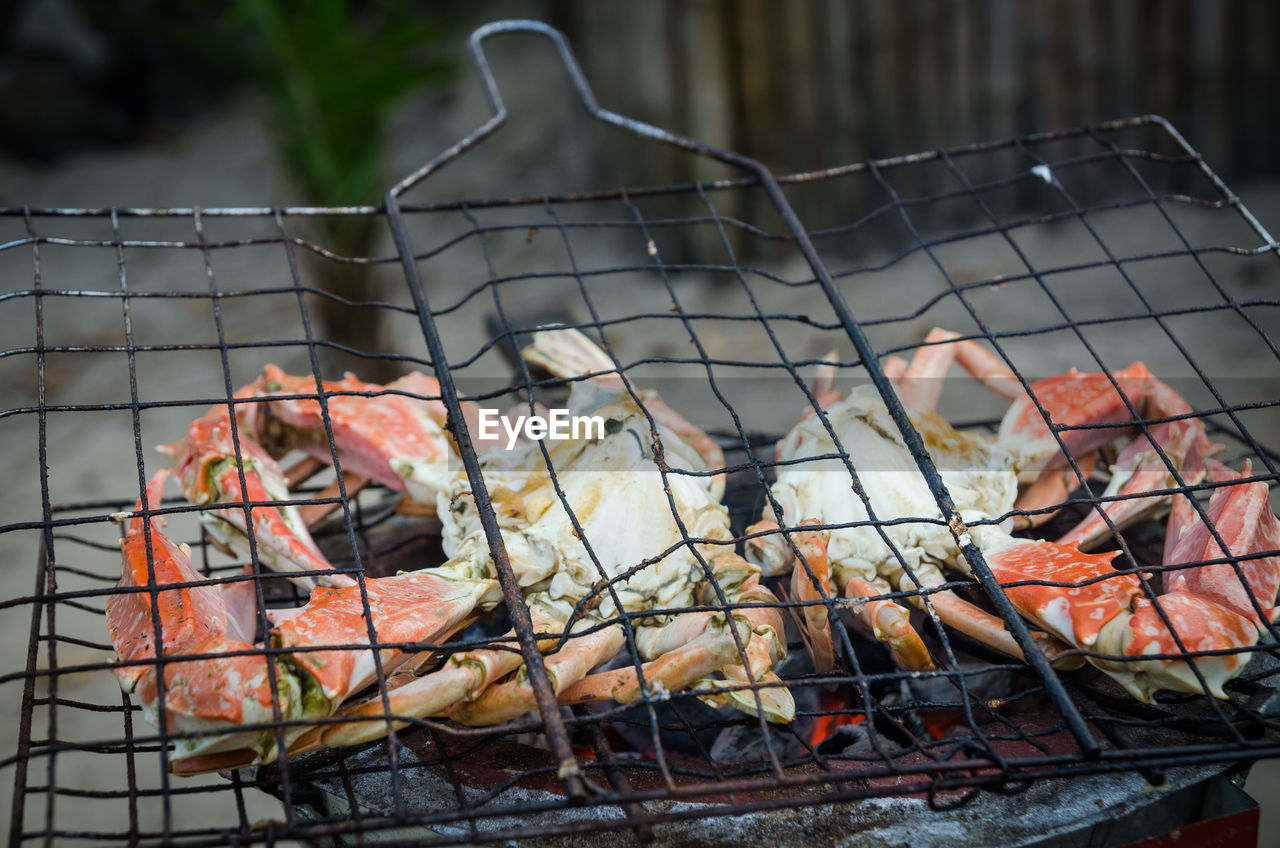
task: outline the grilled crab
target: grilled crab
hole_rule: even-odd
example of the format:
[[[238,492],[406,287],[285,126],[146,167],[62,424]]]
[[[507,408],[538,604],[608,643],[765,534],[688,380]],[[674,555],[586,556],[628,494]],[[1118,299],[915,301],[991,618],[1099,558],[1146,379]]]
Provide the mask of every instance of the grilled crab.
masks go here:
[[[257,603],[252,579],[218,584],[208,581],[191,565],[189,549],[167,538],[160,516],[144,517],[140,501],[122,539],[122,590],[110,598],[106,606],[108,630],[121,662],[115,671],[123,689],[138,698],[148,719],[157,725],[162,707],[166,732],[174,736],[175,752],[170,764],[174,773],[189,774],[268,762],[277,758],[282,744],[289,751],[309,729],[309,721],[332,714],[342,702],[374,681],[377,675],[370,631],[380,647],[378,659],[385,673],[412,656],[406,648],[417,643],[442,641],[473,618],[476,610],[497,602],[499,595],[494,580],[457,578],[441,571],[404,573],[334,588],[316,588],[305,607],[271,613],[270,646],[284,651],[269,653],[254,639]],[[145,510],[156,509],[168,471],[162,469],[148,485]]]
[[[172,769],[185,773],[271,761],[282,743],[293,751],[307,728],[287,723],[278,735],[265,721],[303,721],[328,715],[376,678],[368,626],[378,644],[401,645],[379,650],[380,664],[389,673],[414,653],[401,644],[437,642],[497,604],[501,596],[483,563],[460,561],[435,569],[358,582],[333,568],[313,542],[299,507],[291,503],[285,475],[262,442],[280,453],[296,447],[315,455],[326,424],[317,398],[298,396],[315,389],[315,380],[290,376],[268,364],[261,379],[235,393],[234,413],[220,405],[193,422],[180,442],[163,447],[189,500],[206,508],[199,517],[217,545],[233,555],[246,549],[251,527],[259,564],[284,573],[311,594],[308,604],[292,611],[268,610],[273,647],[299,650],[277,654],[269,661],[253,643],[258,597],[251,579],[214,586],[191,567],[189,552],[164,536],[160,519],[130,521],[123,543],[121,589],[108,605],[108,627],[120,658],[130,663],[116,670],[125,691],[135,692],[153,722],[163,701],[168,729],[180,733]],[[435,380],[413,373],[385,387],[359,382],[353,375],[321,387],[328,399],[328,421],[340,459],[350,470],[422,499],[433,499],[449,473],[450,442],[443,429],[443,407],[428,398],[439,393]],[[163,470],[148,485],[148,507],[157,502],[169,470]],[[154,614],[158,621],[163,662],[156,664]],[[275,675],[276,700],[272,699],[270,673]],[[163,687],[156,675],[163,666]]]
[[[467,478],[459,472],[447,480],[435,475],[448,562],[436,568],[355,583],[314,559],[306,565],[339,588],[317,588],[301,609],[269,612],[271,645],[285,650],[268,657],[253,642],[256,597],[251,580],[215,585],[201,579],[184,549],[165,538],[158,519],[129,526],[123,548],[123,592],[110,603],[107,622],[123,664],[117,672],[126,691],[135,692],[154,722],[163,702],[167,727],[180,735],[172,768],[181,774],[260,763],[323,745],[353,744],[387,731],[382,692],[367,701],[342,705],[376,679],[372,627],[392,715],[403,719],[443,713],[466,723],[493,723],[536,708],[517,653],[497,647],[455,654],[432,672],[433,655],[413,652],[417,644],[441,641],[499,602],[495,573]],[[715,543],[729,538],[722,479],[710,472],[723,463],[715,443],[650,396],[646,406],[660,419],[654,426],[629,394],[604,377],[578,385],[571,404],[608,420],[606,437],[557,443],[550,451],[559,475],[552,480],[536,443],[486,455],[484,471],[513,566],[527,599],[557,693],[567,702],[638,699],[642,691],[673,691],[695,686],[704,695],[786,722],[795,712],[785,689],[750,691],[742,684],[767,681],[785,649],[777,610],[755,607],[680,612],[696,603],[719,606],[705,574],[710,568],[730,604],[777,602],[759,583],[758,570]],[[253,439],[242,439],[239,464],[227,433],[230,418],[217,410],[204,417],[171,452],[187,475],[188,489],[213,481],[204,502],[218,503],[240,478],[279,481],[278,467]],[[275,422],[288,422],[287,444],[302,448],[317,425],[316,412],[270,367],[261,380],[241,393],[266,398],[266,407],[238,405],[239,430],[280,439]],[[603,357],[583,336],[561,332],[541,335],[530,356],[550,356],[562,373],[578,375],[587,364],[576,356]],[[340,451],[357,462],[378,434],[361,435],[360,407],[330,404],[330,424]],[[632,620],[643,666],[587,675],[592,668],[616,654],[625,642],[618,614],[652,610],[654,615]],[[249,491],[256,536],[264,518],[283,523],[290,508],[264,486]],[[375,715],[377,720],[315,725],[313,720],[337,714],[350,718]],[[670,504],[654,458],[659,446],[669,473]],[[244,507],[227,503],[205,521],[229,522],[222,512],[244,514]],[[148,504],[157,500],[166,472],[160,472],[148,490]],[[154,614],[159,620],[161,664],[156,662]],[[300,546],[310,543],[303,528],[290,537]],[[362,619],[366,598],[373,615]]]
[[[1224,695],[1222,684],[1239,674],[1268,619],[1274,620],[1280,559],[1255,556],[1280,544],[1280,524],[1267,504],[1265,483],[1226,486],[1215,494],[1208,511],[1234,556],[1253,556],[1229,582],[1222,566],[1210,575],[1196,561],[1223,555],[1183,496],[1175,503],[1164,564],[1189,566],[1166,581],[1164,594],[1149,598],[1136,574],[1116,572],[1109,564],[1116,554],[1087,555],[1079,547],[1097,540],[1089,518],[1058,543],[1015,538],[1009,533],[1020,476],[1033,479],[1029,491],[1042,497],[1045,477],[1067,462],[1058,443],[1030,399],[1024,396],[1011,407],[994,442],[959,432],[930,410],[908,409],[967,527],[959,538],[980,550],[1019,613],[1069,645],[1088,652],[1086,658],[1144,702],[1160,689]],[[886,525],[883,529],[924,587],[940,585],[942,568],[966,570],[968,565],[880,398],[868,386],[825,409],[825,417],[859,472],[859,477],[878,520],[926,519]],[[823,524],[837,524],[818,545],[808,541],[819,579],[830,551],[833,572],[854,567],[891,580],[904,590],[900,564],[871,525],[845,471],[807,463],[785,467],[773,489],[791,525],[813,517]],[[1162,486],[1168,466],[1154,467],[1154,439],[1188,482],[1198,482],[1208,472],[1221,482],[1237,478],[1209,456],[1216,450],[1195,418],[1177,418],[1128,443],[1113,466],[1112,491],[1137,494]],[[1130,409],[1105,375],[1073,374],[1034,383],[1032,393],[1056,424],[1125,423]],[[1115,377],[1141,414],[1162,417],[1187,414],[1188,404],[1137,363]],[[1009,653],[1011,640],[998,621],[973,607],[958,607],[942,592],[929,594],[940,620]],[[937,398],[918,387],[938,384],[936,379],[912,382],[916,376],[941,377],[955,350],[945,353],[953,336],[936,330],[929,339],[943,344],[925,360],[894,368],[906,403],[930,406]],[[834,454],[835,445],[826,429],[810,417],[797,426],[778,447],[780,460]],[[905,616],[881,597],[872,626],[886,619],[898,628],[885,636],[901,656],[916,645]],[[1167,504],[1167,497],[1155,494],[1111,501],[1103,509],[1120,524]],[[1120,427],[1064,431],[1064,441],[1072,454],[1101,448],[1099,430],[1116,435]],[[970,360],[962,365],[995,383],[994,357],[959,347]],[[781,562],[786,552],[777,536],[761,536],[755,547],[765,561]],[[1258,518],[1255,523],[1220,521],[1230,505]],[[811,626],[811,638],[822,645],[823,627]]]
[[[798,598],[817,602],[832,584],[836,592],[855,600],[855,611],[875,637],[889,647],[900,664],[915,671],[933,668],[932,658],[910,622],[908,611],[886,595],[924,589],[940,621],[976,636],[1004,653],[1021,658],[1022,652],[999,620],[948,591],[936,589],[945,582],[944,569],[959,565],[959,551],[931,493],[873,386],[864,386],[824,409],[825,416],[806,415],[777,445],[778,475],[770,490],[782,509],[784,525],[801,528],[792,550],[766,507],[766,519],[749,529],[748,556],[761,564],[767,575],[792,571],[792,587]],[[1003,456],[980,437],[957,432],[936,414],[914,415],[913,422],[923,435],[963,518],[974,520],[1003,515],[1012,507],[1018,480]],[[831,668],[833,660],[825,606],[815,604],[805,608],[808,633],[819,671]],[[871,519],[837,447],[836,439],[848,458],[880,528]],[[1046,638],[1041,647],[1049,654],[1059,653],[1064,647]],[[797,550],[805,563],[794,560]]]
[[[769,720],[790,721],[795,708],[784,688],[761,688],[757,696],[740,684],[772,680],[772,668],[786,652],[778,610],[760,606],[678,613],[696,603],[719,606],[706,574],[709,567],[730,604],[778,602],[759,582],[759,570],[725,548],[731,538],[727,510],[721,505],[723,460],[717,444],[648,393],[643,409],[623,386],[609,359],[576,330],[540,331],[524,356],[565,377],[597,376],[574,384],[568,403],[573,414],[599,416],[605,420],[605,437],[545,442],[554,478],[538,443],[526,443],[512,451],[491,451],[482,460],[483,474],[509,557],[536,627],[548,636],[541,641],[547,670],[560,701],[635,700],[642,692],[640,673],[650,691],[675,691],[691,687],[753,713],[762,707]],[[488,648],[451,656],[442,667],[415,679],[394,679],[388,697],[398,727],[412,719],[440,713],[466,724],[490,724],[537,709],[518,653]],[[444,547],[453,560],[487,560],[489,553],[469,483],[460,474],[440,496],[438,510],[444,529]],[[350,744],[385,734],[387,715],[379,698],[341,712],[353,722],[324,730],[317,741],[325,745]],[[591,669],[614,656],[626,644],[619,614],[653,611],[653,615],[630,619],[643,666],[586,675]],[[729,685],[706,680],[718,670]],[[669,472],[660,474],[658,456]]]

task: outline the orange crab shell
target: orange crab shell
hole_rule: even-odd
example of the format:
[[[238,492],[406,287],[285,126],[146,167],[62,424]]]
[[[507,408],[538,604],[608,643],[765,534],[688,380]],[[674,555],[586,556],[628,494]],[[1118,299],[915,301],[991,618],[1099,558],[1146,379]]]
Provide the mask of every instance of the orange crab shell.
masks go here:
[[[145,536],[140,530],[121,541],[124,566],[120,587],[147,587],[150,574],[154,573],[154,585],[167,587],[154,593],[161,626],[161,654],[186,650],[223,632],[226,628],[226,609],[216,587],[182,585],[203,578],[191,568],[185,552],[160,532],[151,533],[152,556],[148,560]],[[152,616],[152,594],[148,592],[128,592],[114,595],[106,603],[108,629],[119,656],[125,660],[142,660],[155,658],[155,629]],[[144,665],[129,665],[114,670],[126,690],[132,691],[142,676],[153,669]]]
[[[432,639],[446,638],[471,616],[484,596],[497,590],[495,580],[452,580],[432,573],[414,572],[366,580],[363,597],[359,585],[335,589],[317,588],[299,614],[279,623],[272,633],[274,643],[285,648],[313,647],[322,649],[293,652],[291,658],[319,682],[325,697],[335,702],[362,688],[377,677],[369,646],[369,625],[376,631],[379,644],[414,643],[428,633]],[[365,620],[365,596],[372,621]],[[384,651],[384,657],[402,653],[398,651]]]
[[[1125,653],[1134,656],[1145,654],[1178,654],[1185,650],[1189,652],[1210,651],[1253,644],[1257,637],[1256,630],[1248,619],[1202,596],[1174,590],[1157,597],[1159,608],[1148,598],[1137,598],[1129,626],[1133,634],[1132,640],[1125,648]],[[1217,657],[1233,669],[1247,662],[1251,655],[1243,652]],[[1160,614],[1162,610],[1184,646],[1180,649]]]
[[[1256,597],[1266,621],[1275,621],[1280,615],[1280,608],[1274,604],[1280,587],[1280,555],[1239,559],[1238,566],[1248,584],[1247,590],[1230,562],[1201,565],[1172,573],[1168,582],[1170,589],[1181,589],[1212,600],[1259,625],[1263,624],[1250,596]],[[1268,483],[1258,481],[1250,483],[1237,483],[1217,489],[1211,497],[1207,514],[1234,556],[1280,549],[1280,520],[1270,509]],[[1174,543],[1168,560],[1172,563],[1188,563],[1224,558],[1224,553],[1198,515],[1191,518]],[[1216,474],[1216,479],[1236,479],[1251,476],[1253,466],[1248,461],[1239,475],[1229,471]]]
[[[1041,406],[1049,412],[1056,427],[1068,427],[1117,422],[1117,412],[1125,410],[1123,400],[1105,373],[1082,373],[1072,368],[1068,373],[1042,379],[1031,385],[1031,391]],[[1053,442],[1053,436],[1040,411],[1027,395],[1012,403],[1001,423],[1000,441]],[[1102,427],[1090,429],[1060,431],[1060,436],[1075,456],[1081,456],[1114,440],[1121,433],[1118,428]],[[1135,362],[1127,368],[1113,373],[1124,395],[1136,406],[1156,381],[1142,362]],[[1047,462],[1046,469],[1065,465],[1066,459],[1060,450]]]
[[[348,372],[340,381],[323,381],[330,424],[344,469],[360,474],[399,492],[407,487],[390,460],[403,457],[425,462],[446,461],[450,448],[443,430],[448,415],[440,400],[423,400],[394,392],[406,392],[430,398],[440,395],[437,380],[414,372],[384,386],[365,382]],[[327,462],[332,460],[321,404],[313,397],[272,399],[268,412],[292,431],[295,446]],[[284,395],[315,395],[317,390],[314,378],[290,375],[269,363],[253,387],[259,396]]]
[[[1118,552],[1087,554],[1069,546],[1048,542],[1020,541],[986,556],[995,578],[1002,584],[1024,581],[1076,584],[1071,586],[1058,586],[1030,584],[1005,588],[1005,593],[1020,612],[1067,642],[1084,647],[1093,646],[1106,623],[1130,609],[1131,601],[1143,592],[1136,576],[1116,573],[1110,564]]]
[[[178,443],[160,448],[171,458],[184,492],[191,501],[200,504],[223,503],[212,512],[245,533],[245,515],[238,503],[269,504],[288,495],[283,473],[275,461],[253,440],[248,429],[240,429],[238,439],[232,440],[230,411],[223,407],[216,407],[189,425],[187,433]],[[336,572],[299,522],[290,525],[285,513],[291,507],[264,505],[251,507],[250,514],[260,554],[268,553],[292,565],[291,570],[326,572],[319,580],[333,585],[354,585],[350,577]],[[315,583],[308,578],[305,582],[308,588]],[[238,411],[236,420],[244,424]],[[246,395],[247,389],[236,394]]]
[[[122,542],[122,588],[157,586],[156,592],[123,592],[112,596],[106,604],[107,628],[120,659],[128,661],[154,660],[157,656],[152,603],[160,622],[161,655],[167,658],[252,650],[253,646],[227,636],[228,612],[221,589],[214,585],[190,585],[205,579],[191,564],[187,548],[171,541],[159,528],[163,522],[155,516],[151,520],[150,553],[141,520],[131,523]],[[242,720],[245,697],[269,708],[271,699],[265,656],[241,655],[165,662],[165,709],[171,719],[183,715],[238,723]],[[113,669],[126,691],[136,691],[142,704],[152,709],[158,705],[157,665],[137,664]],[[147,486],[147,503],[156,505],[169,471],[161,470]],[[236,700],[225,697],[232,690],[240,693]]]
[[[168,658],[164,666],[165,708],[171,730],[184,716],[217,725],[237,725],[243,723],[246,703],[256,703],[265,715],[270,715],[272,696],[269,674],[269,657],[262,653],[219,656],[207,655],[256,650],[254,646],[219,635],[186,646],[191,658]],[[155,668],[146,668],[137,688],[139,699],[146,706],[156,706],[158,695]],[[290,713],[287,690],[282,686],[280,691],[281,713],[286,716]]]

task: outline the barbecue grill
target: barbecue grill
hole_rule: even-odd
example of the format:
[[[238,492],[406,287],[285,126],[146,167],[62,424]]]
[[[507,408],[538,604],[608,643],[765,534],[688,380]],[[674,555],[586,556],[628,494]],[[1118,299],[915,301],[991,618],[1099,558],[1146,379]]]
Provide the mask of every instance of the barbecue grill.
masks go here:
[[[116,688],[102,611],[120,575],[115,515],[130,510],[158,461],[149,450],[256,375],[263,361],[288,361],[322,379],[321,353],[384,359],[433,373],[455,422],[465,399],[502,407],[560,395],[566,385],[510,357],[557,303],[556,317],[596,339],[635,388],[652,388],[722,443],[735,533],[760,516],[776,469],[771,447],[805,408],[818,410],[807,379],[833,348],[841,379],[875,385],[958,538],[965,526],[880,364],[885,356],[917,350],[924,327],[943,322],[999,352],[1025,386],[1065,364],[1110,373],[1135,358],[1177,361],[1182,374],[1167,375],[1193,402],[1233,468],[1251,458],[1254,478],[1277,486],[1275,382],[1218,377],[1191,341],[1193,325],[1212,327],[1240,363],[1252,355],[1274,372],[1276,299],[1250,281],[1269,272],[1278,244],[1177,131],[1160,117],[1147,116],[779,177],[757,162],[600,109],[562,36],[540,23],[502,22],[477,29],[469,42],[493,115],[486,123],[389,190],[382,208],[6,209],[0,261],[30,268],[31,287],[2,294],[6,310],[34,310],[34,343],[9,340],[0,365],[36,377],[37,397],[0,412],[0,426],[35,437],[40,510],[0,528],[0,536],[39,545],[34,594],[4,602],[7,619],[29,612],[29,644],[0,680],[23,690],[16,754],[3,762],[13,781],[11,844],[60,840],[196,845],[385,837],[445,845],[618,831],[620,836],[839,841],[849,830],[940,842],[993,815],[992,841],[1028,843],[1054,831],[1129,814],[1157,796],[1169,802],[1133,839],[1180,824],[1171,810],[1199,810],[1206,780],[1280,753],[1275,627],[1221,699],[1165,692],[1153,705],[1136,702],[1097,671],[1058,672],[1044,659],[975,545],[962,546],[976,579],[947,583],[996,610],[1032,661],[1017,664],[943,628],[922,624],[942,668],[906,674],[850,626],[840,598],[822,600],[834,625],[841,665],[833,674],[814,673],[796,634],[781,675],[797,702],[796,722],[782,726],[704,703],[696,694],[647,690],[633,705],[557,706],[466,430],[456,433],[461,463],[481,507],[506,604],[437,650],[494,644],[522,652],[540,710],[496,727],[467,728],[431,718],[362,748],[329,750],[198,781],[168,775],[172,731],[141,722],[140,707]],[[738,176],[686,184],[461,202],[420,199],[433,175],[498,131],[507,115],[482,47],[489,36],[531,31],[552,41],[589,115],[619,131],[737,168]],[[335,566],[368,576],[419,567],[440,554],[431,528],[377,488],[350,494],[340,474],[299,488],[295,503],[334,510],[315,535]],[[396,353],[339,350],[316,332],[310,317],[325,292],[307,282],[310,259],[399,270],[399,292],[349,308],[386,315]],[[129,438],[100,462],[120,493],[109,501],[77,501],[70,443],[76,429],[110,423]],[[317,216],[385,216],[396,256],[336,256],[304,234]],[[198,508],[174,498],[159,509],[212,582],[235,579],[242,565],[215,551],[194,518]],[[1115,534],[1124,567],[1150,585],[1160,571],[1160,525],[1150,522]],[[849,191],[874,198],[856,221],[801,220],[788,198]],[[951,388],[943,399],[967,410],[966,427],[993,428],[999,408]],[[1103,485],[1073,464],[1080,481],[1061,529],[1102,501]],[[911,268],[910,311],[886,311],[876,286]],[[301,603],[285,581],[255,566],[253,577],[266,604]],[[68,279],[57,271],[65,254],[93,252],[103,267],[96,279]],[[1187,223],[1193,218],[1235,228],[1230,241],[1200,242]],[[124,823],[107,831],[66,824],[77,806]],[[280,819],[255,820],[250,798],[260,790],[282,801]],[[87,401],[69,372],[94,368],[104,382]],[[1195,277],[1194,292],[1175,296],[1158,286],[1173,271]],[[1177,487],[1204,513],[1213,484]],[[1009,303],[1034,298],[1041,318],[1028,324]],[[463,274],[456,299],[432,281]],[[85,779],[102,769],[117,775],[109,786]],[[1088,249],[1053,254],[1057,238]],[[637,663],[633,640],[617,662]],[[162,391],[159,374],[184,375]],[[793,617],[803,601],[780,603]]]

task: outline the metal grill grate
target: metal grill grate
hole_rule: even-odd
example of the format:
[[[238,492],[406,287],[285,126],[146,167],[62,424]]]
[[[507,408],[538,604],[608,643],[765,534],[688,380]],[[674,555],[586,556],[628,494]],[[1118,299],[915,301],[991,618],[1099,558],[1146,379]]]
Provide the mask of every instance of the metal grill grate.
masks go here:
[[[2,763],[14,778],[11,839],[15,844],[62,839],[192,844],[310,839],[426,827],[440,843],[630,828],[643,837],[658,823],[880,796],[923,796],[939,807],[970,801],[979,789],[1011,794],[1044,779],[1137,770],[1154,781],[1176,767],[1278,756],[1274,625],[1225,701],[1181,694],[1141,705],[1096,673],[1054,671],[974,545],[961,548],[976,577],[944,584],[990,602],[1033,662],[1028,666],[998,658],[943,627],[925,627],[945,667],[929,673],[901,672],[841,623],[842,600],[825,599],[843,661],[831,675],[788,665],[782,675],[801,705],[791,726],[708,708],[690,693],[647,692],[635,705],[559,708],[466,431],[457,432],[459,452],[479,505],[506,602],[484,634],[463,633],[441,649],[499,645],[523,653],[540,711],[508,724],[473,729],[431,719],[364,749],[326,751],[202,782],[168,775],[171,730],[139,722],[140,708],[110,681],[114,655],[101,615],[120,573],[113,514],[130,509],[156,465],[149,446],[179,436],[186,421],[231,397],[271,357],[311,372],[333,446],[320,354],[334,352],[309,319],[320,297],[299,255],[403,269],[402,287],[380,301],[350,306],[387,315],[398,354],[346,351],[354,365],[374,357],[434,372],[455,422],[466,399],[510,406],[564,386],[519,364],[513,378],[501,350],[529,337],[531,303],[557,302],[605,349],[634,392],[661,384],[663,397],[724,446],[737,541],[770,498],[774,443],[805,408],[821,411],[805,379],[833,347],[841,374],[876,386],[959,541],[960,516],[879,362],[920,348],[921,328],[945,321],[1000,353],[1025,388],[1069,350],[1078,368],[1112,373],[1121,359],[1167,357],[1190,373],[1180,383],[1235,468],[1251,457],[1256,479],[1276,488],[1274,380],[1215,377],[1189,328],[1226,327],[1233,349],[1273,370],[1280,355],[1269,333],[1280,301],[1237,282],[1270,273],[1277,243],[1169,124],[1152,116],[775,178],[762,166],[599,110],[560,35],[539,25],[502,23],[477,31],[471,42],[495,118],[388,192],[384,209],[3,210],[19,230],[0,245],[0,262],[31,264],[32,287],[3,294],[6,310],[34,310],[34,343],[7,342],[0,365],[35,377],[37,396],[0,412],[6,438],[35,438],[39,511],[0,528],[0,537],[41,549],[34,594],[3,602],[6,620],[30,613],[29,650],[0,681],[23,689],[17,752]],[[532,29],[553,39],[589,112],[609,125],[744,169],[747,177],[686,185],[462,203],[402,203],[404,195],[499,128],[506,114],[479,45],[490,34]],[[304,487],[293,503],[340,507],[316,536],[338,566],[359,579],[436,557],[430,532],[395,515],[383,491],[349,496],[339,475],[336,495]],[[300,234],[315,217],[386,215],[399,256],[341,258]],[[115,426],[128,442],[99,460],[120,498],[83,504],[66,472],[76,431]],[[214,586],[245,580],[196,527],[196,507],[174,499],[160,509]],[[856,221],[800,221],[786,198],[848,191],[876,198]],[[1114,536],[1149,598],[1160,552],[1141,526]],[[809,731],[822,718],[863,727],[861,745],[832,754]],[[255,565],[259,609],[302,601],[283,579]],[[1193,216],[1236,225],[1231,241],[1199,244],[1186,223]],[[59,262],[70,252],[100,255],[97,281],[63,277]],[[282,799],[283,821],[254,822],[249,787]],[[753,757],[714,756],[714,742],[732,732],[760,746]],[[1182,300],[1157,285],[1171,267],[1195,277],[1195,294]],[[1068,502],[1078,515],[1106,499],[1072,459],[1083,488]],[[882,308],[877,286],[892,278],[908,288],[908,311]],[[1185,485],[1174,462],[1160,452],[1203,519],[1214,484]],[[111,830],[67,825],[73,807],[100,808]],[[631,663],[638,663],[632,628],[654,611],[621,614]],[[1043,320],[1028,326],[1007,304],[1031,297]],[[1055,256],[1045,245],[1069,237],[1089,251]],[[95,375],[91,401],[77,396],[76,370]],[[214,332],[202,341],[189,324],[204,309]],[[113,786],[86,782],[86,775],[124,772]],[[721,612],[732,605],[703,561]],[[158,394],[151,374],[182,374]],[[1129,405],[1143,432],[1169,418],[1145,418]],[[432,283],[454,273],[466,280],[452,289]],[[745,254],[770,257],[758,267],[740,261]],[[990,409],[968,426],[992,427]],[[515,626],[516,644],[494,635]],[[285,722],[269,723],[283,746]],[[476,333],[495,314],[496,331]]]

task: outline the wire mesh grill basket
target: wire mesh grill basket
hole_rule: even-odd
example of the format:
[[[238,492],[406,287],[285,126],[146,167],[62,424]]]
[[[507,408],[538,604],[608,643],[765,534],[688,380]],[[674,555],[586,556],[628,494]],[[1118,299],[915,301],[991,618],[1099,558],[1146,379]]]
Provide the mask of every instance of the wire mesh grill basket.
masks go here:
[[[13,550],[39,551],[33,595],[4,601],[7,628],[29,627],[26,655],[12,650],[3,683],[23,690],[16,752],[3,762],[14,783],[10,837],[14,845],[61,839],[191,845],[351,837],[372,831],[445,843],[627,829],[645,837],[655,824],[882,796],[920,796],[939,808],[1057,778],[1132,771],[1158,782],[1169,769],[1278,756],[1275,626],[1252,645],[1223,649],[1179,643],[1178,655],[1247,657],[1222,698],[1174,692],[1142,704],[1092,666],[1061,672],[1045,656],[969,531],[1032,513],[963,517],[883,367],[890,356],[916,353],[929,326],[944,325],[998,353],[1023,386],[1071,367],[1108,375],[1141,358],[1196,407],[1188,415],[1131,413],[1143,435],[1170,421],[1200,420],[1232,469],[1251,461],[1250,481],[1276,487],[1276,366],[1273,238],[1171,125],[1149,116],[775,178],[759,164],[600,110],[558,33],[525,22],[482,28],[471,42],[495,117],[389,192],[380,209],[3,209],[5,278],[31,281],[0,296],[31,337],[6,339],[0,367],[36,386],[0,411],[3,438],[39,447],[18,485],[32,488],[32,510],[0,527]],[[852,625],[849,598],[799,599],[774,579],[792,648],[777,681],[740,684],[749,701],[781,685],[797,705],[792,723],[773,723],[685,693],[644,686],[634,702],[560,706],[494,510],[473,436],[456,429],[456,470],[469,481],[505,601],[487,618],[440,644],[401,645],[443,654],[489,646],[522,653],[537,710],[507,723],[469,728],[440,718],[412,718],[398,735],[199,779],[171,776],[173,728],[146,722],[138,697],[120,693],[103,613],[120,577],[119,520],[165,460],[151,451],[257,376],[267,360],[312,377],[335,457],[324,359],[360,366],[376,359],[435,375],[450,421],[461,421],[464,402],[504,408],[563,398],[566,384],[510,356],[546,318],[546,304],[601,347],[648,410],[651,390],[719,443],[736,550],[774,506],[769,486],[786,467],[773,446],[805,412],[827,421],[810,376],[833,361],[840,389],[863,383],[880,398],[938,509],[916,520],[949,528],[965,566],[940,585],[885,592],[904,605],[953,589],[999,616],[1030,662],[1016,661],[916,613],[938,668],[909,673]],[[413,189],[497,130],[506,114],[479,45],[491,34],[532,29],[552,39],[592,117],[631,133],[742,169],[743,176],[683,185],[465,202],[414,202]],[[398,510],[396,495],[376,487],[348,494],[343,476],[295,490],[291,503],[332,513],[314,531],[331,563],[358,581],[442,562],[437,525]],[[354,312],[382,315],[393,354],[337,349],[311,321],[326,292],[308,280],[323,263],[361,263],[400,276],[385,300],[348,304]],[[265,608],[295,607],[307,599],[276,573],[220,554],[196,519],[201,508],[175,496],[156,508],[211,586],[251,585]],[[397,248],[394,256],[337,256],[310,235],[315,219],[385,216]],[[1136,578],[1144,598],[1159,597],[1163,520],[1112,531],[1118,572]],[[962,429],[994,433],[1005,404],[956,376],[942,390],[942,411]],[[1060,518],[1033,533],[1049,539],[1099,504],[1122,499],[1072,457],[1077,486]],[[837,641],[834,671],[810,666],[795,623],[816,608],[827,615]],[[867,199],[855,219],[801,220],[790,202],[839,194]],[[1196,514],[1205,519],[1218,482],[1187,483],[1173,458],[1157,451]],[[740,614],[752,604],[731,601],[702,557],[709,592],[695,611]],[[620,667],[639,663],[634,631],[654,616],[653,609],[612,614],[628,635]],[[118,498],[86,503],[76,495],[85,473],[109,478]],[[260,789],[284,801],[280,820],[257,821],[252,800]],[[1260,550],[1213,559],[1240,571],[1280,552]],[[91,429],[111,449],[88,456],[76,443]],[[837,437],[837,457],[852,475],[905,469],[855,469]],[[602,572],[597,600],[626,582]],[[862,522],[884,536],[899,518]],[[283,743],[287,720],[262,724]],[[375,693],[387,678],[375,652]],[[284,654],[260,642],[251,654]]]

